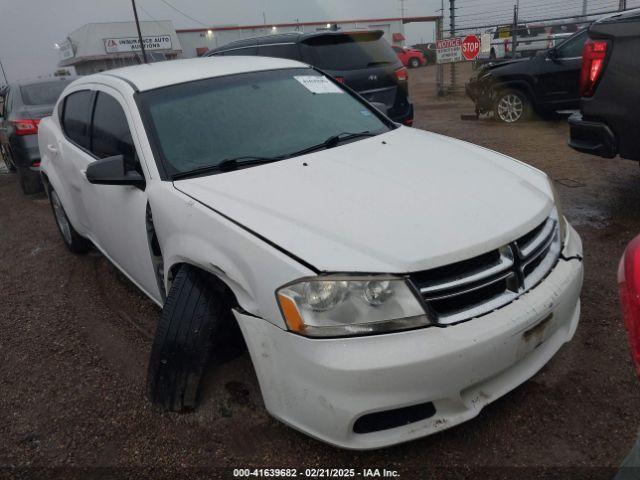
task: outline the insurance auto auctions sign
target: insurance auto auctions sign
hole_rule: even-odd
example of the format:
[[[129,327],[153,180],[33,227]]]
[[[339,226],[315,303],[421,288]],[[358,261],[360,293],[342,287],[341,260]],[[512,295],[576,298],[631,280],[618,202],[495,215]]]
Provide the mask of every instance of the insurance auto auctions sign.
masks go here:
[[[475,35],[468,35],[464,37],[459,37],[440,40],[436,41],[436,47],[437,63],[441,64],[446,63],[453,63],[472,60],[476,58],[480,52],[481,44],[480,39]]]
[[[123,53],[141,50],[138,37],[127,37],[123,38],[108,38],[104,40],[105,49],[107,53]],[[154,50],[170,50],[172,47],[171,35],[161,35],[159,36],[144,36],[143,39],[145,50],[153,51]]]

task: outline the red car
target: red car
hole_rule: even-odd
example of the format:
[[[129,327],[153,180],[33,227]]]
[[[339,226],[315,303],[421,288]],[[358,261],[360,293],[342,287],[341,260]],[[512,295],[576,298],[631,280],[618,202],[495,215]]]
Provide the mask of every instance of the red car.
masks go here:
[[[423,53],[419,50],[407,47],[403,47],[393,46],[393,50],[394,50],[404,66],[407,67],[415,68],[426,65],[427,61]]]

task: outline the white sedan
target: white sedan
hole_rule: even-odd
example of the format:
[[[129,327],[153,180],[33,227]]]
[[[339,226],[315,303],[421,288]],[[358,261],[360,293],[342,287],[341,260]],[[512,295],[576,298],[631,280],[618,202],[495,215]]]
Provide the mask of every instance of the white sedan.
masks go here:
[[[500,154],[449,138],[395,124],[351,91],[307,65],[288,60],[253,57],[216,57],[136,66],[83,77],[66,88],[51,117],[40,122],[41,171],[60,232],[71,252],[83,253],[93,244],[162,309],[149,366],[148,393],[152,402],[175,411],[195,408],[203,370],[237,332],[247,344],[268,412],[287,424],[327,443],[354,449],[378,448],[428,435],[475,417],[481,409],[534,375],[573,336],[578,324],[583,271],[581,238],[563,217],[551,183],[544,173]]]

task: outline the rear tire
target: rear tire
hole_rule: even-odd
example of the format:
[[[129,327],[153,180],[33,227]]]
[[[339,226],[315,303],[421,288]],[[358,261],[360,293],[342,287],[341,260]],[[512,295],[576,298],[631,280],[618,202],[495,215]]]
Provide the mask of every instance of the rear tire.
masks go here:
[[[196,406],[202,377],[206,366],[210,360],[216,360],[223,349],[219,349],[220,339],[226,337],[226,329],[236,324],[231,311],[231,305],[225,291],[213,282],[207,274],[190,265],[183,265],[175,277],[158,323],[148,366],[147,387],[148,396],[151,402],[168,410],[177,412],[193,410]]]
[[[527,96],[521,91],[514,89],[506,89],[501,91],[497,94],[494,106],[494,113],[496,117],[503,122],[510,124],[526,120],[530,117],[531,111],[531,105]]]
[[[49,198],[58,228],[65,244],[70,251],[77,254],[83,254],[88,252],[91,247],[90,241],[78,234],[68,218],[60,200],[57,194],[52,187],[49,192]]]
[[[41,181],[38,175],[27,169],[19,168],[17,170],[19,183],[22,190],[24,194],[29,195],[35,194],[43,191],[43,186]]]
[[[420,66],[421,63],[419,59],[414,57],[415,58],[411,58],[409,62],[410,67],[415,68],[421,67]]]
[[[0,155],[2,155],[3,159],[4,162],[9,172],[14,173],[16,172],[16,168],[12,161],[11,153],[9,149],[4,145],[0,145]]]

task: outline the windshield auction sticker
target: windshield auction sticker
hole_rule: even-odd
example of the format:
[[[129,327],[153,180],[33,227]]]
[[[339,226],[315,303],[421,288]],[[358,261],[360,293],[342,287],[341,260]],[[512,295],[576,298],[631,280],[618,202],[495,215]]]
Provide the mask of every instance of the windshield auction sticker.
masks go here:
[[[325,76],[295,76],[294,78],[306,88],[314,94],[333,94],[337,93],[340,94],[345,93]]]

